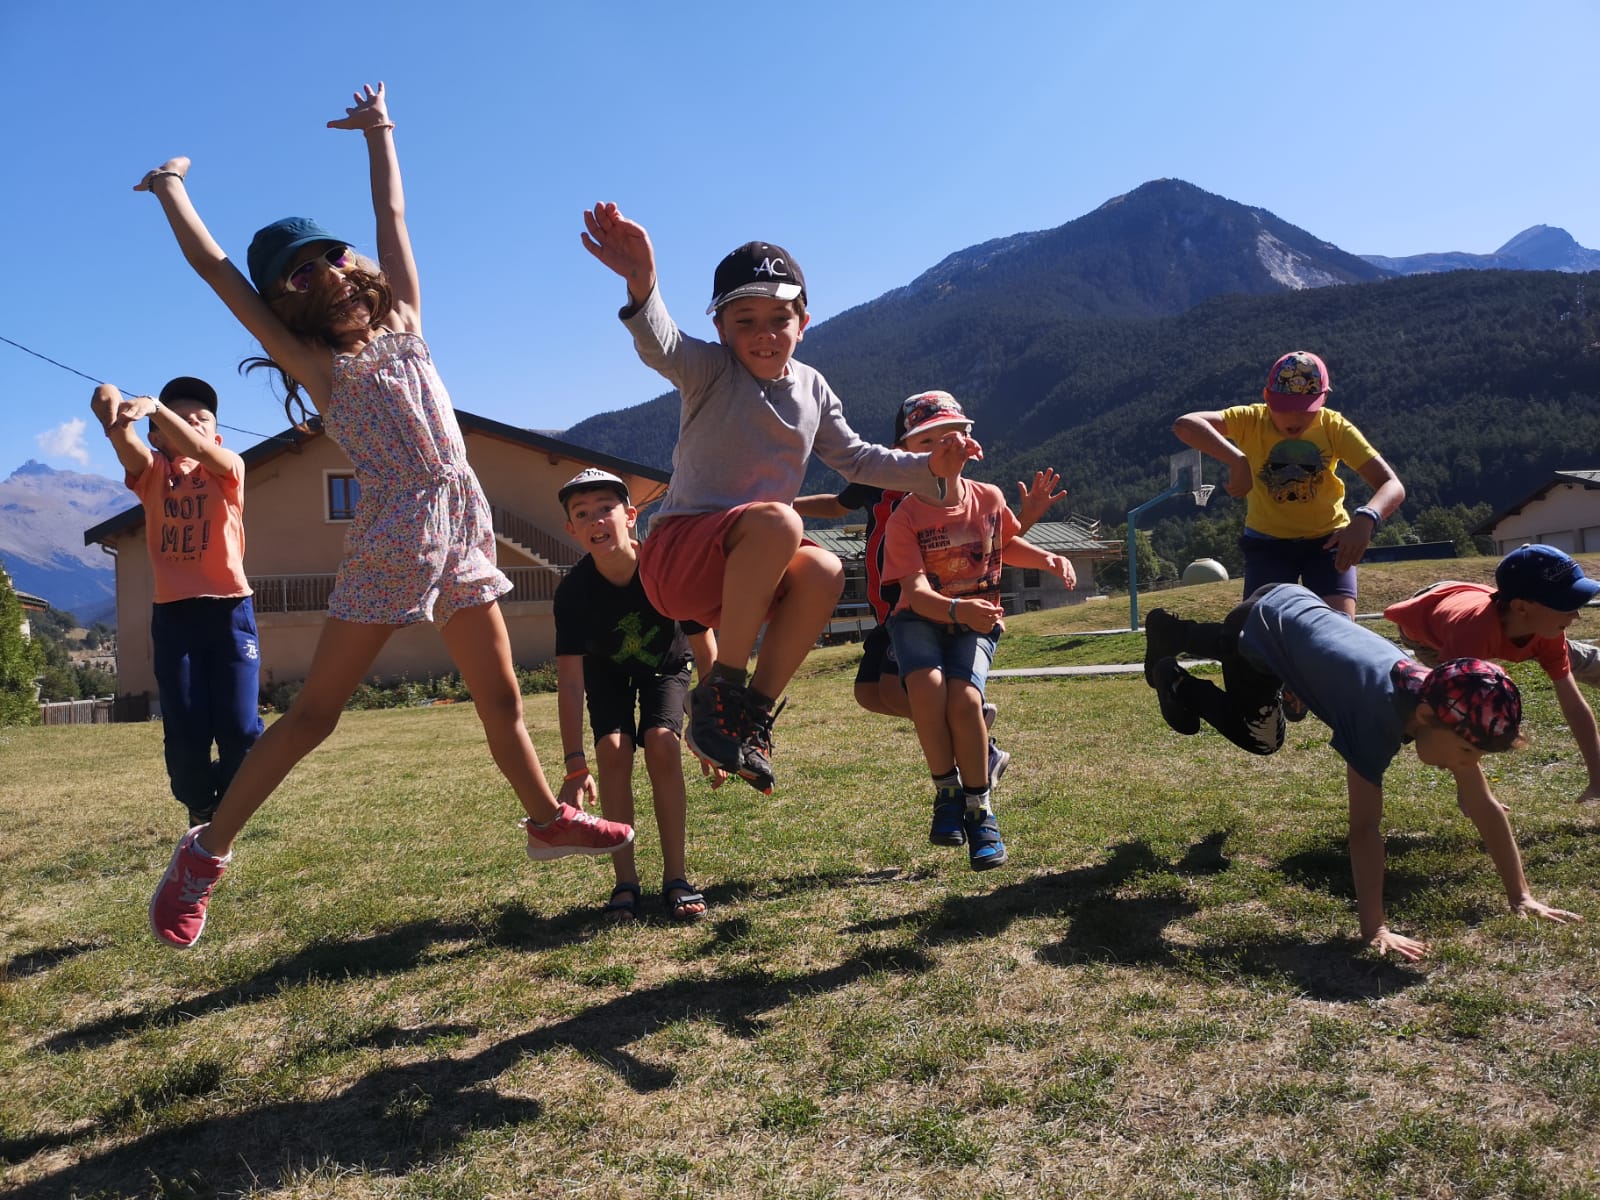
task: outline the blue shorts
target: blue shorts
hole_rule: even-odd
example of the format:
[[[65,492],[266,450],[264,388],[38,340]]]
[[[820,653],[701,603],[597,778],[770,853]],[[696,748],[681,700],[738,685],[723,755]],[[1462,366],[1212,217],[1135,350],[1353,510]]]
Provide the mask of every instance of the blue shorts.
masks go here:
[[[888,626],[901,676],[905,679],[918,670],[940,669],[947,679],[958,679],[970,683],[981,693],[984,689],[998,639],[999,633],[979,634],[967,627],[932,622],[909,612],[891,615]]]
[[[1341,572],[1335,569],[1336,550],[1322,548],[1332,533],[1313,538],[1283,539],[1246,532],[1238,541],[1245,561],[1243,595],[1249,597],[1265,585],[1277,583],[1301,584],[1320,598],[1336,596],[1354,599],[1357,595],[1356,569],[1352,566]]]

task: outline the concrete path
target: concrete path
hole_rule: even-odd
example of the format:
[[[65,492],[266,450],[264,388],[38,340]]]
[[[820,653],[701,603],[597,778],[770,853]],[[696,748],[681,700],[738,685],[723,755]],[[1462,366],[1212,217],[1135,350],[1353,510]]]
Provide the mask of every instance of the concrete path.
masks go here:
[[[1143,673],[1143,663],[1135,664],[1095,664],[1081,665],[990,669],[988,678],[1007,677],[1063,676],[1086,676]],[[1209,665],[1217,660],[1201,659],[1192,660],[1184,659],[1184,666]]]

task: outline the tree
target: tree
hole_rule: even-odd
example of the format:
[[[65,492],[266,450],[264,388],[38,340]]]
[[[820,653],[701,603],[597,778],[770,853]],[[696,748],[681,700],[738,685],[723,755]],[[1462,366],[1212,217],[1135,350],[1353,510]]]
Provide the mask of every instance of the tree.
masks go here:
[[[1157,556],[1148,530],[1137,529],[1135,539],[1139,582],[1142,588],[1162,579],[1174,577],[1175,572],[1172,566]],[[1128,571],[1126,557],[1107,561],[1096,565],[1096,583],[1116,590],[1125,590],[1128,586]],[[1109,532],[1108,538],[1125,546],[1127,530],[1125,524]]]
[[[34,724],[39,719],[35,693],[35,682],[41,664],[38,648],[22,634],[24,616],[23,609],[6,573],[0,569],[0,726]]]

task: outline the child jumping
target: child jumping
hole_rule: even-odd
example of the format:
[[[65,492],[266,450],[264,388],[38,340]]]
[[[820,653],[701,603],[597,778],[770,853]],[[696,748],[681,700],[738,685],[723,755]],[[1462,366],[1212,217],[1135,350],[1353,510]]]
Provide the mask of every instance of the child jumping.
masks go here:
[[[899,582],[885,579],[882,571],[884,540],[888,518],[908,493],[851,483],[838,493],[797,497],[793,507],[804,518],[839,519],[860,508],[868,514],[864,534],[866,597],[877,623],[861,642],[863,651],[854,685],[854,697],[859,706],[870,712],[911,720],[911,711],[887,627],[888,618],[900,595]],[[1024,534],[1067,492],[1055,490],[1061,476],[1052,469],[1036,471],[1031,485],[1019,481],[1018,532]],[[988,768],[991,787],[999,782],[1010,761],[1010,754],[999,747],[991,733],[999,712],[994,704],[986,701],[982,707],[989,734]],[[904,404],[896,411],[893,448],[920,451],[937,444],[944,431],[923,431],[912,445],[906,441],[904,426],[906,414]]]
[[[1225,488],[1230,496],[1248,498],[1244,534],[1240,542],[1245,564],[1243,594],[1249,596],[1268,583],[1302,583],[1332,607],[1353,619],[1356,609],[1356,568],[1377,528],[1398,509],[1406,494],[1401,481],[1350,421],[1324,405],[1331,386],[1324,360],[1308,351],[1294,351],[1279,358],[1269,371],[1261,403],[1187,414],[1177,419],[1172,431],[1185,444],[1229,466]],[[1344,507],[1345,488],[1335,469],[1342,459],[1373,489],[1372,499],[1349,514]]]
[[[1600,582],[1586,578],[1578,563],[1556,547],[1530,543],[1510,552],[1496,567],[1494,588],[1467,582],[1443,581],[1385,609],[1385,617],[1399,628],[1402,642],[1427,666],[1462,656],[1510,662],[1536,659],[1549,678],[1564,719],[1584,760],[1589,782],[1578,801],[1600,800],[1600,728],[1577,683],[1566,630],[1600,590]]]
[[[915,494],[904,498],[886,522],[883,577],[897,582],[901,593],[887,624],[912,716],[935,787],[930,843],[968,848],[970,867],[982,871],[1003,865],[1008,857],[991,804],[987,729],[983,712],[985,682],[1004,620],[998,587],[1003,563],[1046,570],[1060,576],[1070,589],[1077,582],[1070,561],[1026,543],[999,487],[963,479],[964,458],[947,469],[944,500],[931,502]],[[934,390],[914,395],[902,403],[901,436],[909,448],[956,428],[965,439],[972,424],[951,394]]]
[[[165,764],[173,797],[186,807],[189,827],[207,823],[263,727],[259,709],[259,645],[250,587],[244,569],[243,509],[245,468],[240,456],[224,448],[216,424],[217,394],[207,382],[190,376],[170,380],[156,397],[125,398],[110,384],[98,385],[90,402],[125,472],[125,483],[141,499],[154,586],[151,625],[153,660],[162,715]],[[142,418],[150,419],[149,445],[139,438],[133,423]]]
[[[203,931],[209,898],[245,823],[299,761],[333,732],[345,704],[394,630],[408,624],[433,619],[472,696],[493,757],[523,806],[530,859],[615,852],[632,842],[633,829],[556,802],[523,723],[521,695],[497,598],[513,586],[497,568],[489,507],[467,459],[456,416],[421,334],[419,281],[408,233],[393,131],[382,84],[364,89],[331,128],[360,130],[366,138],[377,232],[378,264],[307,218],[286,218],[257,231],[248,252],[248,282],[204,227],[185,190],[189,159],[175,158],[146,174],[136,188],[156,194],[185,258],[261,345],[286,385],[286,411],[303,390],[355,467],[361,498],[308,676],[290,710],[266,731],[243,763],[210,823],[190,830],[180,841],[150,905],[150,921],[157,936],[175,947],[192,947]]]
[[[576,806],[597,797],[606,816],[629,826],[634,822],[633,770],[636,748],[643,747],[663,859],[662,900],[670,920],[696,921],[707,911],[704,897],[685,879],[686,795],[680,740],[689,685],[691,652],[704,673],[716,655],[713,635],[699,626],[684,627],[654,610],[645,595],[638,573],[638,546],[634,539],[637,516],[624,481],[610,472],[590,467],[570,480],[559,490],[567,534],[588,552],[563,578],[554,597],[559,722],[567,769],[559,800]],[[615,920],[637,920],[641,893],[632,845],[611,856],[617,881],[603,912]],[[583,712],[586,700],[594,738],[598,788],[584,749]]]
[[[821,633],[841,594],[844,573],[837,557],[803,540],[803,522],[793,508],[812,451],[844,478],[907,491],[934,489],[934,476],[951,474],[976,448],[954,433],[929,454],[916,455],[864,443],[846,423],[840,402],[819,373],[791,358],[808,322],[805,279],[797,263],[781,247],[754,241],[729,252],[715,270],[710,308],[720,343],[707,343],[680,332],[659,294],[653,248],[644,227],[624,217],[611,202],[585,212],[584,248],[627,282],[628,304],[620,313],[642,360],[677,386],[682,404],[671,482],[640,551],[640,574],[650,603],[664,615],[718,630],[717,662],[692,693],[687,745],[701,760],[745,779],[763,793],[772,792],[771,729],[777,699]],[[763,621],[768,623],[753,676],[746,673]]]
[[[1280,693],[1291,687],[1332,731],[1332,747],[1346,762],[1350,818],[1349,845],[1361,938],[1378,952],[1416,961],[1429,951],[1428,944],[1390,931],[1383,903],[1384,845],[1381,830],[1384,773],[1405,742],[1413,741],[1419,761],[1452,773],[1459,808],[1474,823],[1496,868],[1513,912],[1563,923],[1581,918],[1542,903],[1530,893],[1507,812],[1495,799],[1479,763],[1483,754],[1520,748],[1521,701],[1515,685],[1495,664],[1472,658],[1452,659],[1427,672],[1390,641],[1344,617],[1302,585],[1267,585],[1233,609],[1222,623],[1186,621],[1158,608],[1147,615],[1146,680],[1155,688],[1163,720],[1180,734],[1198,734],[1202,719],[1247,752],[1266,756],[1280,749],[1286,731]],[[1188,674],[1176,661],[1179,652],[1219,659],[1224,687]]]

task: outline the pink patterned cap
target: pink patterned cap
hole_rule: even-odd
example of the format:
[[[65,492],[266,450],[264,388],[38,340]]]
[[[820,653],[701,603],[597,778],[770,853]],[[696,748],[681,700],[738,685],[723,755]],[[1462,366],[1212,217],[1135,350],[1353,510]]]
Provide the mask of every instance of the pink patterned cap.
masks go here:
[[[1517,686],[1498,665],[1481,659],[1459,658],[1442,663],[1425,674],[1412,660],[1401,660],[1395,667],[1396,680],[1421,703],[1427,705],[1445,726],[1479,749],[1491,753],[1513,749],[1519,737],[1523,709]]]
[[[1326,366],[1319,356],[1307,351],[1294,351],[1280,357],[1269,371],[1263,395],[1269,409],[1283,413],[1316,411],[1324,405],[1331,384]]]

